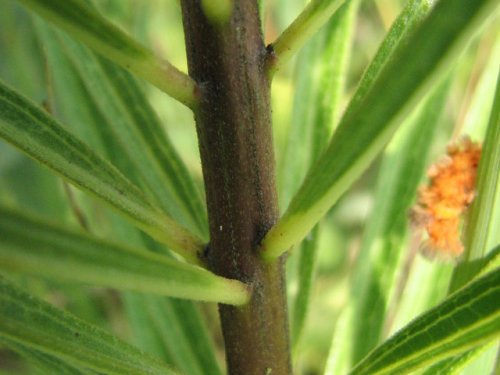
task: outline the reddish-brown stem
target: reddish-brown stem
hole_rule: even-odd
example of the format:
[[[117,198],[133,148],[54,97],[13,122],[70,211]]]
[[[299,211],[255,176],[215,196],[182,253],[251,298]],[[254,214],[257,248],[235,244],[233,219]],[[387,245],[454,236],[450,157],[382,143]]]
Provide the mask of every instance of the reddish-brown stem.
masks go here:
[[[205,255],[210,267],[218,274],[245,282],[253,288],[253,297],[248,305],[241,307],[220,305],[220,316],[224,336],[229,374],[291,374],[284,278],[284,258],[268,265],[262,262],[256,251],[258,242],[276,221],[278,214],[276,193],[270,107],[270,84],[265,69],[266,49],[263,43],[257,4],[256,0],[235,0],[231,17],[224,25],[213,25],[205,18],[198,0],[181,0],[190,75],[197,81],[202,89],[200,103],[195,112],[195,116],[205,184],[210,228],[210,244]]]

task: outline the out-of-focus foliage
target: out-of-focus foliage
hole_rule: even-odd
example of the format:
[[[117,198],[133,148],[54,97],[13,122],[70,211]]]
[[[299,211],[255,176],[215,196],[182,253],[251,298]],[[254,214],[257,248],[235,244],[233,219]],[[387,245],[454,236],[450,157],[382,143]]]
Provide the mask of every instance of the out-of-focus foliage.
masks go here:
[[[499,16],[492,15],[469,44],[463,46],[451,69],[435,77],[434,89],[409,113],[387,147],[366,172],[343,195],[301,245],[296,247],[288,259],[288,290],[293,341],[293,360],[296,374],[344,374],[376,346],[416,317],[445,300],[455,264],[423,258],[418,252],[424,234],[409,227],[407,216],[419,185],[426,181],[425,170],[445,153],[447,143],[467,133],[475,140],[483,140],[489,123],[496,127],[492,112],[500,60]],[[140,187],[155,204],[199,237],[206,237],[206,214],[203,207],[203,185],[192,113],[158,89],[123,72],[21,7],[15,0],[0,1],[0,79],[50,112],[71,133],[89,145],[98,155],[114,164],[129,180]],[[378,48],[407,2],[398,0],[351,1],[307,43],[299,55],[277,72],[273,81],[273,122],[281,213],[285,211],[313,162],[319,157]],[[44,300],[111,333],[187,374],[222,374],[224,362],[215,306],[148,295],[5,273],[5,277],[31,294],[45,310]],[[176,256],[94,199],[71,187],[6,143],[0,140],[0,204],[106,239],[151,251],[167,257]],[[179,2],[174,0],[98,0],[93,3],[101,13],[155,53],[183,71],[187,71]],[[80,373],[66,356],[41,351],[25,342],[0,335],[0,373],[32,374],[37,368],[43,373]],[[271,43],[304,7],[305,0],[261,0],[264,39]],[[495,363],[497,346],[480,347],[436,365],[445,368],[459,367],[466,374],[489,373]],[[500,188],[492,194],[490,228],[500,228]],[[500,232],[491,229],[483,240],[487,252],[500,243]],[[150,145],[145,134],[155,135],[162,131],[160,144]],[[500,178],[494,165],[489,180]],[[169,150],[165,157],[158,159],[158,149]],[[139,96],[135,97],[123,89],[132,87]],[[8,290],[25,301],[26,295]],[[174,166],[163,172],[162,163]],[[140,130],[146,121],[152,128]],[[165,182],[165,196],[160,192]]]

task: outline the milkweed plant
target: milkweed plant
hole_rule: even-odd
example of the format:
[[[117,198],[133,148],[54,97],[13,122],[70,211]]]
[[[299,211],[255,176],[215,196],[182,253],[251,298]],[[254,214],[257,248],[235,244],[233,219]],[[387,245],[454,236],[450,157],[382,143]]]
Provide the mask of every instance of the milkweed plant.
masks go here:
[[[188,375],[373,374],[491,374],[499,372],[500,302],[500,80],[499,2],[495,0],[92,0],[4,0],[0,2],[0,336],[0,374],[184,374]]]

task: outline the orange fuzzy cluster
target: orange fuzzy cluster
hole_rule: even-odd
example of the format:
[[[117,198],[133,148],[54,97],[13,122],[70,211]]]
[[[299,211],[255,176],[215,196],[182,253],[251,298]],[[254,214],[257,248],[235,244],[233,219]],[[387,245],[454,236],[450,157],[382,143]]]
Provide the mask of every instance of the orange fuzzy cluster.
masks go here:
[[[422,250],[426,256],[444,258],[455,258],[461,255],[463,251],[463,247],[460,237],[460,224],[462,215],[472,202],[475,196],[475,183],[478,166],[481,154],[481,145],[473,142],[468,138],[464,138],[459,142],[448,147],[447,156],[440,162],[432,166],[428,171],[429,185],[420,188],[416,207],[412,211],[413,222],[427,231],[429,238]]]

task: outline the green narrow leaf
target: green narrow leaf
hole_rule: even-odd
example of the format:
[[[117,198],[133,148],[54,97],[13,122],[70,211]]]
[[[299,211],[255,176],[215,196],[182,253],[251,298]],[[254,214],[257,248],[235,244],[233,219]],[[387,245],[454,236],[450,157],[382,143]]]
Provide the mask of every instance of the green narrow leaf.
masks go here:
[[[397,284],[397,275],[401,268],[407,241],[408,213],[414,202],[418,186],[424,173],[432,143],[447,97],[449,86],[449,80],[440,85],[436,91],[419,108],[393,139],[387,148],[378,178],[374,207],[363,236],[360,252],[351,282],[354,319],[353,362],[356,363],[381,341],[389,306],[395,290],[404,286]]]
[[[380,152],[397,129],[402,118],[427,91],[437,73],[450,66],[453,59],[479,26],[494,10],[498,5],[494,0],[479,0],[472,3],[467,0],[450,0],[438,3],[414,33],[409,36],[398,48],[393,58],[384,67],[377,77],[360,104],[350,108],[345,114],[327,149],[320,159],[310,171],[308,176],[283,217],[267,234],[261,245],[264,258],[270,260],[274,259],[305,237],[311,229]]]
[[[437,302],[432,302],[445,297],[436,295],[442,294],[449,288],[453,291],[464,285],[491,260],[481,258],[472,262],[460,263],[453,270],[454,277],[450,285],[448,277],[442,277],[449,272],[441,262],[435,262],[429,263],[422,259],[416,258],[411,272],[410,281],[405,291],[396,315],[395,325],[400,327],[411,319],[426,306],[431,307]],[[483,37],[475,41],[467,53],[468,58],[463,58],[464,62],[454,71],[456,77],[465,72],[469,75],[470,66],[484,66],[485,59],[484,50],[478,49],[476,54],[476,45],[484,45],[484,41],[491,41],[492,32],[486,32]],[[480,106],[488,115],[493,99],[499,60],[492,57],[495,62],[493,78],[493,89],[486,93],[475,86],[471,102],[481,102]],[[471,135],[472,139],[484,138],[484,132],[486,124],[482,125],[484,114],[480,116],[475,116],[474,126],[462,126],[461,131]],[[457,284],[455,275],[462,274],[462,270],[469,267],[471,272],[464,280]],[[481,70],[481,81],[485,79],[492,80],[491,74]],[[477,112],[471,106],[467,105],[467,118],[471,111]],[[473,370],[471,374],[489,373],[489,371],[481,371]],[[435,272],[431,273],[425,273],[428,267],[434,268]],[[470,98],[470,85],[465,95]],[[478,79],[473,75],[468,79],[474,81]],[[471,357],[472,364],[477,363],[477,359]],[[457,120],[461,123],[463,116],[458,116]],[[415,293],[418,293],[418,300],[414,299]],[[478,57],[470,59],[474,54]],[[475,98],[480,93],[481,98]],[[464,365],[468,364],[464,358]],[[491,24],[488,28],[495,27]],[[424,268],[422,263],[427,263]],[[491,104],[485,106],[486,102]]]
[[[317,160],[326,147],[340,116],[342,109],[342,102],[345,91],[346,81],[349,71],[350,53],[355,16],[360,0],[347,0],[339,9],[325,27],[323,41],[319,58],[320,67],[315,105],[314,122],[312,130],[312,146],[311,165]]]
[[[127,311],[134,323],[132,326],[134,330],[133,337],[147,346],[141,348],[148,349],[153,353],[163,353],[162,357],[175,367],[180,369],[188,374],[192,374],[183,367],[188,366],[199,369],[202,374],[211,375],[221,374],[214,352],[217,348],[208,334],[206,325],[194,302],[172,298],[166,299],[157,296],[137,295],[133,293],[126,293],[125,298],[128,307]],[[128,243],[137,243],[137,245],[144,246],[152,251],[161,251],[158,244],[145,235],[133,236],[133,230],[125,228],[122,222],[116,221],[117,235],[121,238],[126,238]],[[191,362],[185,365],[177,360],[181,358],[190,358]],[[176,327],[172,332],[168,327]],[[185,349],[189,353],[182,353]],[[182,341],[182,346],[178,343]]]
[[[158,59],[150,51],[105,19],[94,9],[83,0],[66,0],[62,2],[55,0],[18,0],[18,1],[67,32],[72,36],[81,41],[97,52],[148,81],[162,90],[169,95],[190,107],[195,106],[195,83],[191,78],[174,67],[167,61]]]
[[[279,195],[281,208],[287,206],[291,197],[296,191],[307,169],[312,152],[311,130],[314,119],[315,97],[318,81],[318,74],[314,74],[319,67],[317,61],[323,41],[323,35],[315,35],[298,55],[294,70],[295,91],[290,124],[286,132],[286,138],[282,155],[282,159],[279,165]],[[290,296],[290,324],[292,348],[296,346],[299,330],[294,326],[303,324],[295,316],[297,301],[300,297],[298,288],[297,293]],[[293,256],[288,260],[287,273],[288,281],[300,283],[300,259]]]
[[[95,56],[92,52],[66,37],[50,31],[45,25],[39,23],[37,28],[43,37],[43,44],[50,56],[50,65],[53,69],[53,75],[61,82],[61,74],[66,76],[59,87],[64,92],[55,92],[56,99],[62,97],[63,102],[68,100],[68,92],[67,79],[75,81],[75,77],[67,77],[64,71],[69,69],[85,87],[79,89],[84,100],[80,105],[87,105],[95,128],[110,160],[117,166],[123,165],[121,169],[124,174],[135,176],[136,185],[149,192],[171,216],[202,237],[207,237],[207,222],[201,196],[186,168],[173,146],[156,115],[138,84],[127,72],[104,59]],[[74,106],[74,99],[67,104],[73,112]],[[72,122],[82,122],[71,113]]]
[[[293,103],[292,115],[290,125],[286,133],[286,141],[281,162],[279,166],[279,195],[281,207],[287,207],[305,175],[310,161],[312,143],[311,140],[311,129],[314,118],[315,99],[316,87],[318,83],[318,78],[315,74],[315,68],[319,67],[313,58],[318,56],[321,45],[321,35],[316,35],[300,53],[297,58],[294,75],[296,88]]]
[[[83,282],[125,290],[133,290],[177,297],[234,304],[244,304],[248,299],[248,290],[242,283],[217,276],[204,269],[178,261],[169,259],[162,255],[106,242],[81,234],[52,226],[27,217],[16,212],[0,206],[0,233],[2,240],[0,244],[0,267],[7,272],[25,273],[63,281]]]
[[[210,375],[221,375],[222,373],[215,356],[215,351],[217,348],[215,341],[210,335],[199,309],[192,303],[188,301],[174,300],[164,300],[164,303],[169,303],[172,307],[175,314],[176,320],[180,325],[188,342],[189,347],[199,364],[198,366],[203,374]]]
[[[449,291],[451,292],[457,289],[466,283],[473,277],[476,272],[476,261],[483,259],[487,249],[488,242],[492,235],[493,227],[493,215],[498,205],[496,201],[499,194],[500,186],[500,123],[499,119],[500,109],[500,76],[497,76],[497,84],[495,97],[491,111],[489,123],[484,140],[483,148],[477,178],[477,197],[473,203],[471,209],[465,229],[465,252],[463,260],[454,271],[450,285]]]
[[[83,76],[63,51],[58,35],[41,21],[34,22],[36,32],[46,56],[48,76],[47,80],[48,90],[47,95],[50,99],[51,113],[85,142],[120,170],[119,171],[144,192],[150,200],[154,201],[154,194],[149,186],[151,181],[143,175],[151,176],[153,171],[149,168],[143,168],[144,164],[153,163],[147,160],[143,163],[145,150],[150,148],[139,148],[140,155],[134,153],[138,148],[134,139],[130,140],[132,147],[126,147],[127,142],[123,140],[123,134],[128,134],[128,131],[119,131],[122,127],[130,124],[127,120],[127,107],[114,111],[111,103],[101,97],[110,92],[109,85],[106,85],[107,79],[100,69],[95,69],[92,73],[90,80],[95,79],[105,88],[89,84],[87,77]],[[89,52],[88,62],[91,68],[97,65],[95,55]],[[101,233],[102,225],[92,226],[94,221],[90,220],[91,230],[97,233]],[[174,201],[165,188],[165,203]],[[170,213],[177,214],[169,205],[162,205],[163,209]],[[88,205],[88,200],[79,200],[85,210]],[[88,210],[90,216],[96,210]],[[166,185],[163,180],[157,185]],[[159,203],[153,202],[159,207]],[[176,220],[180,218],[176,215]]]
[[[2,278],[0,278],[0,340],[5,339],[13,341],[28,348],[32,348],[44,354],[53,356],[78,368],[89,369],[108,374],[174,374],[176,373],[158,360],[137,350],[101,329],[91,325],[79,319],[27,294]]]
[[[145,351],[157,357],[162,358],[170,365],[174,365],[173,359],[164,346],[162,341],[163,339],[157,328],[153,323],[145,307],[143,299],[144,295],[132,292],[125,292],[121,294],[122,301],[124,308],[124,314],[127,320],[128,325],[130,329],[130,339],[132,344]]]
[[[337,123],[336,119],[339,111],[339,90],[343,82],[336,82],[332,77],[342,77],[340,71],[344,65],[341,59],[346,57],[341,51],[335,51],[333,42],[324,52],[325,58],[319,67],[311,63],[322,51],[320,35],[316,35],[299,55],[297,66],[297,85],[291,129],[288,133],[288,137],[282,170],[281,206],[288,207],[292,195],[297,192],[300,183],[304,178],[306,171],[320,155],[324,148],[324,143],[331,135],[332,127]],[[366,93],[383,66],[390,58],[403,34],[414,28],[427,12],[429,8],[426,0],[411,0],[391,28],[369,66],[366,70],[350,103],[351,107],[359,103]],[[321,126],[320,120],[320,131],[311,131],[318,122],[324,115],[325,125]],[[316,95],[320,90],[324,95],[322,100],[317,100]],[[316,150],[310,150],[318,141],[321,146]],[[331,81],[325,84],[319,81]],[[334,83],[337,87],[328,87]],[[315,111],[317,105],[322,108]],[[321,76],[316,71],[323,71]]]
[[[280,164],[280,206],[287,207],[291,198],[296,191],[308,168],[323,150],[336,122],[340,109],[349,52],[349,22],[353,22],[346,15],[348,8],[353,15],[356,1],[347,2],[334,17],[326,29],[312,38],[304,49],[299,53],[295,69],[295,76],[296,86],[291,124],[288,130],[283,160]]]
[[[47,67],[47,96],[50,97],[53,115],[91,147],[113,163],[125,176],[143,190],[147,190],[146,184],[141,184],[145,179],[138,176],[130,150],[124,147],[121,140],[113,131],[112,125],[123,121],[119,118],[113,118],[113,123],[109,123],[108,118],[99,105],[104,101],[98,97],[103,95],[101,87],[91,86],[89,91],[86,77],[82,74],[67,56],[60,40],[59,35],[41,20],[33,19],[34,29],[39,40],[40,48],[44,51]],[[91,55],[91,65],[95,65],[95,55]],[[100,83],[106,78],[99,76]]]
[[[213,375],[222,374],[214,358],[209,355],[212,351],[211,344],[200,322],[201,316],[196,313],[192,305],[185,301],[175,301],[167,299],[160,299],[149,296],[145,296],[143,300],[145,308],[150,316],[152,321],[163,340],[164,344],[172,358],[172,363],[181,370],[187,374],[197,375],[202,374]],[[203,353],[204,349],[208,349],[208,354]]]
[[[353,314],[351,310],[352,305],[347,305],[345,309],[343,309],[336,323],[326,363],[324,375],[343,375],[347,373],[351,367],[351,362],[352,355],[351,350],[352,346],[348,344],[353,336],[353,331],[352,329],[354,325],[353,318]]]
[[[117,96],[128,110],[135,126],[139,131],[143,145],[151,150],[151,156],[165,182],[160,188],[155,191],[161,201],[163,197],[167,197],[177,202],[178,210],[182,212],[182,216],[200,235],[207,236],[208,231],[205,209],[200,193],[197,188],[186,167],[175,150],[170,140],[163,129],[159,119],[141,91],[136,81],[125,71],[114,66],[102,58],[98,60],[109,79]]]
[[[320,226],[318,224],[311,232],[309,236],[305,239],[301,245],[300,252],[298,255],[297,270],[297,280],[298,278],[297,294],[293,302],[291,314],[291,328],[292,348],[296,348],[298,344],[305,326],[306,318],[308,313],[316,266],[317,251],[319,243]]]
[[[168,351],[174,365],[178,366],[180,370],[187,374],[200,375],[200,369],[198,366],[198,362],[191,351],[182,327],[178,318],[172,308],[172,305],[167,301],[150,298],[146,295],[143,299],[143,308],[145,308],[153,324],[158,331],[165,347]]]
[[[495,97],[490,116],[488,128],[484,139],[483,149],[477,177],[477,197],[473,203],[466,229],[465,258],[469,260],[481,257],[485,255],[490,232],[493,228],[491,226],[495,204],[495,200],[497,193],[500,188],[498,176],[500,176],[500,74],[497,78],[497,84]]]
[[[472,69],[480,70],[480,77],[469,78],[470,80],[477,79],[477,83],[468,89],[469,95],[473,94],[466,108],[465,119],[464,117],[462,126],[465,133],[470,134],[474,137],[485,134],[490,118],[496,90],[498,78],[498,72],[500,68],[500,31],[494,22],[486,27],[484,35],[476,40],[477,52],[475,60],[470,62]],[[487,50],[486,54],[481,50],[482,45]]]
[[[280,67],[290,59],[308,40],[312,36],[318,31],[339,8],[344,4],[345,0],[312,0],[306,6],[296,19],[289,25],[271,46],[274,52],[275,57],[269,66],[269,70],[271,74],[280,69]]]
[[[287,132],[286,141],[280,168],[280,207],[286,207],[289,203],[291,198],[296,191],[307,170],[313,152],[312,131],[314,120],[317,88],[319,81],[317,72],[319,67],[317,62],[320,55],[323,42],[323,34],[321,33],[312,38],[298,55],[295,67],[295,92],[290,126]],[[293,254],[287,264],[287,279],[296,282],[298,287],[295,295],[290,296],[290,332],[292,344],[292,354],[296,349],[305,319],[308,301],[308,293],[310,289],[310,280],[303,276],[312,272],[312,263],[304,265],[301,257],[303,251],[311,250],[307,252],[307,256],[313,253],[311,249],[316,246],[317,238],[315,230],[301,245],[301,252]]]
[[[313,76],[317,80],[312,80],[314,96],[310,119],[292,117],[298,126],[305,128],[305,132],[310,132],[310,147],[305,147],[303,138],[297,141],[303,143],[299,147],[310,151],[306,159],[310,164],[314,163],[325,148],[335,125],[341,108],[341,104],[347,74],[351,33],[357,8],[358,1],[347,1],[332,18],[326,29],[318,35],[319,40],[313,54],[307,54],[307,62],[310,66],[309,70],[320,73]],[[296,347],[304,327],[309,307],[311,292],[316,266],[317,251],[321,227],[317,225],[303,243],[298,255],[298,291],[292,307],[291,322],[292,347]],[[297,98],[295,107],[299,106],[303,99],[301,90],[297,90]],[[319,66],[309,63],[319,60]],[[287,165],[290,170],[295,168]],[[293,159],[287,159],[287,164]],[[288,170],[286,174],[291,174]]]
[[[0,136],[14,145],[34,159],[45,165],[75,185],[103,200],[152,236],[192,261],[198,261],[196,255],[204,246],[200,240],[150,204],[139,190],[110,164],[94,153],[91,149],[68,132],[61,125],[31,102],[0,82]]]
[[[442,302],[447,296],[447,289],[453,268],[453,264],[440,262],[431,262],[427,259],[421,256],[415,256],[411,261],[411,269],[409,273],[401,269],[401,273],[406,272],[406,277],[404,289],[398,300],[396,305],[391,305],[391,320],[386,323],[385,330],[386,334],[391,336],[412,321],[415,317],[420,315]],[[399,276],[398,283],[403,276]],[[405,265],[409,264],[406,258]]]
[[[369,65],[364,72],[356,90],[349,104],[349,109],[352,110],[358,106],[363,105],[363,100],[375,82],[377,77],[388,62],[395,58],[395,52],[400,42],[414,32],[417,27],[428,14],[431,9],[430,0],[409,0],[406,5],[392,25]]]
[[[496,339],[500,338],[500,306],[498,302],[500,298],[500,267],[472,282],[465,287],[449,297],[440,304],[415,320],[373,351],[358,364],[350,373],[354,375],[371,374],[385,374],[408,373],[418,368],[435,363],[448,357],[454,356]]]

